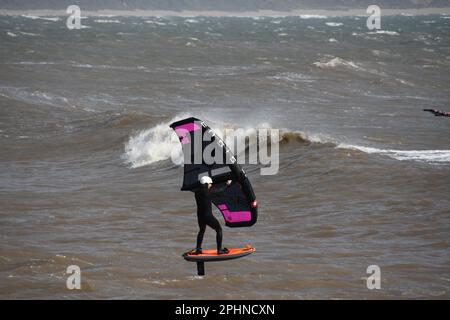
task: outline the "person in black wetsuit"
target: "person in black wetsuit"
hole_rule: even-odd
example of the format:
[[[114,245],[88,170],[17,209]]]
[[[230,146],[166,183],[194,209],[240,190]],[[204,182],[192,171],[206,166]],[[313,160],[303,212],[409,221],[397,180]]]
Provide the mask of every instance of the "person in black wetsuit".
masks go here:
[[[440,111],[442,110],[430,109],[423,109],[423,111],[431,112],[432,113],[436,116],[439,116],[450,117],[450,112]]]
[[[216,231],[217,253],[220,254],[225,254],[230,251],[226,248],[222,248],[222,229],[220,224],[218,220],[213,216],[212,211],[211,197],[210,193],[212,192],[212,179],[208,176],[204,176],[200,179],[201,187],[195,191],[195,197],[197,205],[197,216],[198,220],[199,230],[197,237],[197,242],[195,252],[197,254],[202,254],[202,243],[205,231],[207,225]],[[229,181],[227,184],[231,183]]]

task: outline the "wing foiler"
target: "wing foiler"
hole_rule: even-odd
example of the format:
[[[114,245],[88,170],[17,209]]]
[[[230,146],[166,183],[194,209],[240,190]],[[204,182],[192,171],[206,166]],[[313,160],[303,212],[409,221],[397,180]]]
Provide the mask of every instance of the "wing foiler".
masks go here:
[[[170,126],[176,133],[181,143],[184,156],[184,173],[183,184],[180,190],[187,190],[192,191],[200,186],[200,178],[205,175],[211,177],[214,183],[214,187],[215,191],[212,195],[212,201],[222,214],[224,218],[226,226],[231,227],[248,227],[254,225],[257,220],[257,201],[251,184],[245,172],[236,161],[234,154],[225,144],[223,140],[203,121],[196,118],[192,117],[172,123]],[[221,152],[222,157],[222,161],[215,161],[209,164],[203,157],[205,149],[216,159],[215,152]],[[225,185],[227,180],[233,180],[230,186]]]

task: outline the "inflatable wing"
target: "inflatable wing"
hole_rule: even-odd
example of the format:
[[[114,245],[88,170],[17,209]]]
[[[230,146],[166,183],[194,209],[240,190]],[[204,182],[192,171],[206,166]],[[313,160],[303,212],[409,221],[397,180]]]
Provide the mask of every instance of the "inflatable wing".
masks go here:
[[[176,133],[181,143],[184,156],[184,173],[183,184],[181,190],[188,190],[193,191],[200,186],[200,180],[202,176],[208,176],[212,178],[213,182],[212,202],[220,211],[224,218],[226,226],[231,227],[246,227],[251,226],[257,222],[257,201],[251,184],[244,170],[237,164],[236,159],[231,150],[227,147],[222,139],[208,126],[203,121],[192,117],[172,123],[170,126]],[[204,154],[208,154],[212,155],[214,159],[218,158],[222,161],[211,161],[211,159],[205,159]],[[226,182],[232,179],[232,184],[228,186]],[[219,157],[215,157],[217,152],[220,152]]]

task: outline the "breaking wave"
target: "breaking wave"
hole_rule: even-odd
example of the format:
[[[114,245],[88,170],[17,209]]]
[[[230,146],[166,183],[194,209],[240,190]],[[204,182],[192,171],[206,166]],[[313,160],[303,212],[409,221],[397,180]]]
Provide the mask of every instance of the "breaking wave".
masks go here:
[[[126,164],[132,168],[136,168],[171,159],[175,165],[183,165],[183,156],[181,146],[176,135],[169,126],[173,122],[191,116],[187,114],[183,114],[132,135],[125,144],[125,149],[122,157]],[[380,149],[370,147],[346,144],[340,143],[333,138],[328,136],[319,134],[315,135],[299,131],[284,129],[279,129],[278,142],[282,145],[290,145],[293,143],[299,143],[303,145],[317,144],[328,145],[333,148],[342,149],[357,150],[369,154],[378,154],[402,161],[406,160],[424,162],[432,164],[437,164],[450,163],[450,150],[402,150]],[[224,122],[211,121],[207,121],[218,135],[223,138],[229,147],[233,145],[235,136],[256,137],[262,128],[269,132],[274,129],[268,123],[262,123],[252,127],[244,128],[236,128],[231,125]],[[235,129],[232,135],[227,135],[227,129]]]
[[[155,163],[159,161],[172,159],[174,164],[179,165],[183,164],[183,156],[181,146],[176,135],[169,126],[173,122],[191,116],[185,114],[173,118],[170,120],[156,125],[150,128],[139,132],[131,136],[125,146],[125,151],[122,157],[131,168],[135,168]],[[236,128],[231,125],[224,122],[208,121],[214,131],[222,138],[229,147],[233,145],[235,135],[239,137],[246,136],[244,137],[256,138],[262,128],[270,133],[271,127],[269,124],[265,123],[258,124],[257,126],[244,128]],[[295,142],[301,143],[314,142],[314,138],[309,137],[303,132],[281,129],[278,138],[280,143],[283,144]],[[227,134],[227,129],[234,129],[233,135]]]
[[[122,157],[131,168],[135,168],[152,164],[156,162],[171,159],[175,165],[181,165],[183,162],[183,156],[181,146],[176,135],[169,126],[171,123],[189,116],[190,115],[184,114],[175,117],[168,121],[159,124],[149,129],[144,130],[130,137],[128,141],[125,145],[125,152]],[[213,127],[219,136],[224,137],[223,132],[225,130],[217,129],[218,125]],[[224,129],[230,128],[232,127],[222,122],[220,126]],[[231,142],[224,138],[227,144]]]

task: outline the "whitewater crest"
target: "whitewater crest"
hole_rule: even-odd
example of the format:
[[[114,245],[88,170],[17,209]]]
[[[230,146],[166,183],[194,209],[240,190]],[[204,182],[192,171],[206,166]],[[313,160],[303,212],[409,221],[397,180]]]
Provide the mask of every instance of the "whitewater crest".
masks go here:
[[[48,21],[56,22],[61,20],[61,18],[59,17],[45,17],[30,15],[22,15],[22,17],[34,20],[39,20],[37,19]]]
[[[397,160],[404,161],[413,161],[429,163],[434,164],[439,164],[450,163],[450,150],[405,150],[385,149],[381,149],[370,147],[359,146],[357,145],[339,144],[337,148],[356,150],[361,151],[368,154],[377,154],[389,157]]]
[[[182,150],[177,138],[173,135],[171,130],[169,127],[169,122],[165,122],[157,125],[149,129],[140,132],[133,136],[131,136],[125,146],[125,152],[123,156],[125,162],[131,166],[131,168],[136,168],[151,164],[160,161],[170,159],[172,152],[179,155],[175,159],[179,160],[177,164],[182,164]]]

